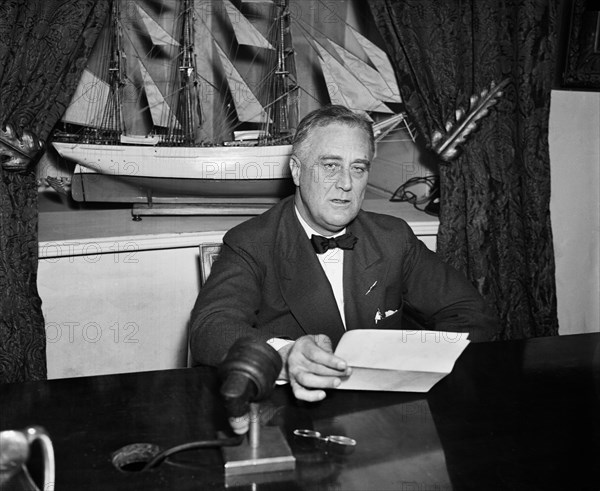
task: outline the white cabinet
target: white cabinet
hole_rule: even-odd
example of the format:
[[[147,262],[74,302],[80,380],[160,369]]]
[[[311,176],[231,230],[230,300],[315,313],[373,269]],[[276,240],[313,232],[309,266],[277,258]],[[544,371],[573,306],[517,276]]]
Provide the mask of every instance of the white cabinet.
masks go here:
[[[46,326],[48,377],[54,378],[171,368],[185,366],[187,357],[187,325],[198,288],[197,247],[133,251],[40,259],[38,271],[38,290],[43,301],[42,306]]]

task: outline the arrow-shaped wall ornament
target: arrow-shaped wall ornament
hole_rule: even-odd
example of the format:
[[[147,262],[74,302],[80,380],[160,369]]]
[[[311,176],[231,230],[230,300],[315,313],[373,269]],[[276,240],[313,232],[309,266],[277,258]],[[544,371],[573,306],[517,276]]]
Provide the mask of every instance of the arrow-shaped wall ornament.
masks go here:
[[[455,121],[448,120],[445,125],[445,132],[437,130],[433,132],[431,139],[431,148],[443,161],[449,162],[456,158],[460,151],[459,145],[463,144],[466,140],[478,127],[479,121],[487,115],[491,107],[496,104],[498,100],[503,94],[503,90],[511,80],[507,78],[497,85],[492,81],[489,89],[484,89],[479,95],[475,94],[470,97],[469,111],[465,112],[464,108],[458,108],[455,112]]]

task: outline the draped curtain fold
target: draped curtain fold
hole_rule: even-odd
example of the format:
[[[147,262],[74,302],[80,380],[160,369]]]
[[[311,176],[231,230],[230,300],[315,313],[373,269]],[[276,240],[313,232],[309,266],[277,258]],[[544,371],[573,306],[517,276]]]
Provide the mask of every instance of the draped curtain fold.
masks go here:
[[[551,85],[554,68],[556,36],[556,4],[550,0],[373,0],[369,5],[396,68],[401,93],[410,114],[429,145],[434,130],[443,130],[446,122],[453,119],[456,108],[469,109],[469,97],[506,78],[510,81],[501,100],[481,122],[479,130],[463,145],[461,155],[450,163],[440,165],[441,206],[438,251],[446,261],[465,273],[491,306],[495,306],[504,326],[497,339],[512,339],[557,334],[555,271],[549,207],[550,193],[550,172],[548,130]]]
[[[30,130],[42,140],[46,139],[66,108],[74,92],[90,52],[108,13],[109,0],[6,0],[0,3],[0,123],[10,123],[20,131],[25,128]],[[38,219],[36,169],[30,168],[23,172],[13,172],[0,166],[0,382],[13,382],[46,378],[45,329],[40,299],[37,289],[37,270],[38,250],[37,231]]]

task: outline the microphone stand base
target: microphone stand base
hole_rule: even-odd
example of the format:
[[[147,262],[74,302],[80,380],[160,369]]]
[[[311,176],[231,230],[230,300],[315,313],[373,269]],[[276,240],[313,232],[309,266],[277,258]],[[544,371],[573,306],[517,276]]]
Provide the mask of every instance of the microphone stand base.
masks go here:
[[[259,473],[278,472],[291,470],[295,470],[295,459],[288,444],[279,427],[260,427],[260,444],[254,449],[246,438],[239,446],[227,447],[222,448],[223,455],[225,462],[224,466],[226,478],[230,476],[236,476]]]

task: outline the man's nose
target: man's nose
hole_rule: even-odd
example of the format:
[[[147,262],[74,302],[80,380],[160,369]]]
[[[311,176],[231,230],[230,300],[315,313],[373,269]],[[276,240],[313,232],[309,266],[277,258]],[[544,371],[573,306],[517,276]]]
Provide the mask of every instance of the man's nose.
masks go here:
[[[347,191],[351,190],[352,186],[352,180],[351,175],[349,169],[340,169],[337,176],[337,180],[336,184],[337,188]]]

